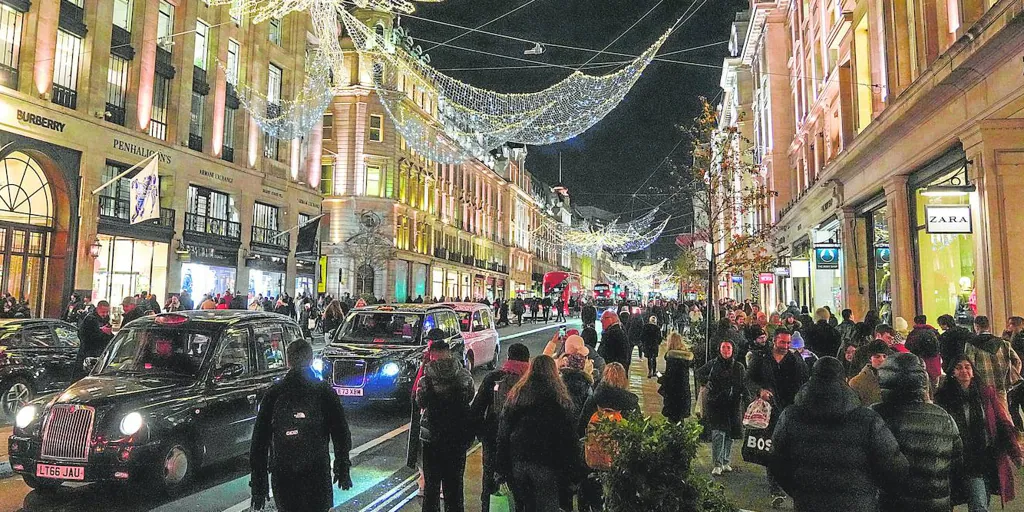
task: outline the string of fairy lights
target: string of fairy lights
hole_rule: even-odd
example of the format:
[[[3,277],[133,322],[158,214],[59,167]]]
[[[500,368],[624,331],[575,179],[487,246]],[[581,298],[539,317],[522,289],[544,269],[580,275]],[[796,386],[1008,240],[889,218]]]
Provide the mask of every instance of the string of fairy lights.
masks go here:
[[[305,84],[297,96],[289,100],[270,98],[250,86],[238,85],[240,103],[264,133],[284,139],[305,137],[321,120],[321,114],[332,99],[331,75],[342,76],[345,51],[340,46],[340,21],[361,58],[366,57],[373,67],[373,84],[385,109],[408,146],[430,160],[451,164],[485,156],[491,150],[508,143],[543,145],[568,140],[598,123],[624,99],[671,34],[683,22],[681,18],[657,38],[648,49],[616,71],[605,75],[589,75],[578,69],[561,81],[543,90],[530,93],[501,93],[473,86],[448,76],[431,66],[425,56],[409,51],[409,46],[398,45],[375,26],[370,27],[350,12],[351,6],[395,15],[415,12],[415,4],[406,0],[210,0],[212,5],[229,5],[232,16],[248,15],[257,24],[296,11],[306,11],[310,15],[318,46],[309,59]],[[398,86],[400,76],[412,81],[436,101],[436,112],[423,113],[415,109]]]
[[[627,263],[614,261],[608,262],[612,272],[605,272],[605,277],[611,282],[615,282],[627,285],[643,294],[652,293],[670,294],[675,292],[675,286],[677,279],[673,274],[665,269],[668,259],[664,259],[659,262],[637,267]]]
[[[670,216],[660,221],[655,221],[658,210],[654,209],[646,214],[630,222],[620,223],[616,220],[604,226],[597,225],[586,221],[568,224],[560,223],[547,218],[531,233],[531,237],[540,248],[550,250],[562,249],[578,255],[594,256],[603,251],[619,254],[631,253],[646,249],[659,238],[670,220]]]

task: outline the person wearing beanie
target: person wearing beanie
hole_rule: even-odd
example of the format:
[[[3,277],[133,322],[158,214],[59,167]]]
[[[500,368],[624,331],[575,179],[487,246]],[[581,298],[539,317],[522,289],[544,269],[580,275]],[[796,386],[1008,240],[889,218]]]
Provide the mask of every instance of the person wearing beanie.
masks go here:
[[[578,351],[572,351],[564,354],[556,360],[562,380],[566,387],[573,402],[573,418],[579,417],[584,405],[593,392],[593,366],[585,354]],[[574,336],[578,342],[578,346],[586,350],[581,338]]]
[[[962,455],[962,444],[955,421],[944,409],[927,401],[929,377],[922,361],[913,353],[891,355],[877,370],[882,396],[881,402],[871,406],[884,420],[899,444],[901,452],[907,457],[909,468],[898,490],[882,489],[879,499],[880,512],[948,512],[952,507],[950,492],[950,471],[960,462]]]
[[[793,333],[791,348],[800,354],[809,368],[813,366],[818,359],[818,356],[813,352],[807,348],[803,337],[799,331]]]
[[[483,460],[481,503],[481,511],[488,512],[490,505],[490,496],[498,492],[498,483],[495,477],[497,469],[496,457],[498,420],[508,393],[529,367],[530,354],[528,347],[520,343],[512,343],[507,349],[507,358],[502,367],[489,373],[484,377],[470,406],[470,418],[477,427],[477,436],[481,443]]]
[[[870,360],[857,375],[850,380],[850,386],[859,398],[862,405],[869,406],[881,401],[881,389],[879,384],[878,369],[893,352],[882,340],[875,340],[866,346],[866,350],[869,354]]]
[[[877,496],[880,489],[897,493],[901,488],[901,477],[908,468],[907,458],[901,453],[895,438],[880,416],[873,410],[860,404],[855,393],[845,383],[843,363],[831,356],[821,358],[811,371],[809,380],[797,395],[794,404],[782,412],[772,438],[773,457],[770,466],[779,485],[793,498],[794,510],[812,512],[822,511],[875,512],[878,506]]]

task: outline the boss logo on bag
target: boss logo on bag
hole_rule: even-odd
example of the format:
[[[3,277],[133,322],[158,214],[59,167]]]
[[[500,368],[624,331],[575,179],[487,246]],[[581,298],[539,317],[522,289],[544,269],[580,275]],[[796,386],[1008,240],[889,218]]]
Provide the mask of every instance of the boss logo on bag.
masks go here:
[[[771,451],[772,439],[759,438],[755,436],[747,436],[747,447],[763,451]]]
[[[286,431],[285,435],[288,436],[293,436],[298,435],[299,431],[297,430],[288,430],[290,431]]]

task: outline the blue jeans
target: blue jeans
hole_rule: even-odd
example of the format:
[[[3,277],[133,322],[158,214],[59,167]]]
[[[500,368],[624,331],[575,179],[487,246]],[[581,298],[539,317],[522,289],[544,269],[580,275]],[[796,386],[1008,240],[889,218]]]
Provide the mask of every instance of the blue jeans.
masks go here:
[[[731,436],[728,432],[717,430],[712,430],[712,457],[714,466],[721,466],[726,464],[730,464],[730,457],[732,446],[732,440]]]
[[[990,496],[984,479],[978,477],[968,479],[968,508],[969,512],[988,512],[988,508]]]

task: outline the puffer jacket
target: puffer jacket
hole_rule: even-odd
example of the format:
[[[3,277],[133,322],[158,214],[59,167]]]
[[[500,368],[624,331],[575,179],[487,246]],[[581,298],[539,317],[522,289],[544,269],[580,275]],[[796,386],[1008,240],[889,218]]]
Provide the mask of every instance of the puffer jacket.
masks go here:
[[[952,468],[959,464],[962,456],[962,442],[954,419],[938,405],[924,402],[929,380],[923,362],[915,355],[906,353],[890,357],[878,370],[880,387],[882,391],[882,402],[871,406],[888,425],[909,463],[909,470],[902,488],[897,492],[883,491],[880,497],[880,511],[885,512],[947,512],[952,509],[950,475]]]
[[[773,458],[770,468],[775,479],[793,499],[795,511],[815,511],[875,512],[878,506],[877,494],[880,487],[896,493],[901,489],[901,480],[906,473],[908,465],[907,459],[900,451],[895,438],[880,416],[869,408],[861,406],[855,394],[842,380],[842,368],[838,361],[830,360],[837,367],[835,380],[811,378],[798,394],[794,405],[783,410],[773,436]]]
[[[694,359],[694,355],[691,349],[685,347],[681,350],[670,350],[665,354],[666,370],[659,380],[661,385],[658,392],[663,398],[663,407],[662,414],[671,421],[677,421],[687,418],[691,415],[691,397],[690,374]]]
[[[435,360],[426,364],[423,375],[418,382],[416,392],[416,402],[423,411],[420,422],[419,439],[424,442],[449,444],[450,446],[467,448],[474,434],[474,429],[471,421],[470,406],[474,391],[474,381],[469,371],[465,369],[453,358]]]

